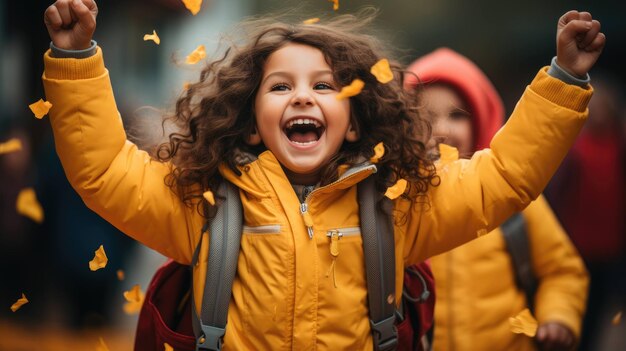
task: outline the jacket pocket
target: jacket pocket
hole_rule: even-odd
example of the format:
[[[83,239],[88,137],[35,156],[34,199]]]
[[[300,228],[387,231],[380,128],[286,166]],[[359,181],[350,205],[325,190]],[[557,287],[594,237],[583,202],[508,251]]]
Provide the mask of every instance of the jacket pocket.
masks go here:
[[[270,225],[252,226],[248,226],[244,225],[243,228],[243,234],[248,235],[265,235],[280,234],[281,232],[281,225],[275,224],[277,225]]]

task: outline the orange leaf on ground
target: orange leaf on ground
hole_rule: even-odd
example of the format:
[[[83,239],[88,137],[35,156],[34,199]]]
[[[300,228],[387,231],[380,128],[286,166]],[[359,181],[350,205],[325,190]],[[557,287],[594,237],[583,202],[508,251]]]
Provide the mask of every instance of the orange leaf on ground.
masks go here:
[[[394,185],[388,188],[385,194],[385,196],[392,200],[396,199],[398,197],[403,194],[406,189],[407,185],[407,181],[403,179],[399,179]]]
[[[11,308],[12,312],[16,312],[20,307],[29,302],[24,293],[22,293],[22,297],[17,300],[10,308]]]
[[[205,45],[199,45],[195,50],[186,57],[186,63],[189,64],[195,64],[199,62],[201,60],[206,57]]]
[[[13,138],[4,143],[0,143],[0,154],[8,153],[18,151],[22,149],[22,144],[20,140],[16,138]]]
[[[160,44],[160,39],[155,30],[153,30],[153,34],[145,34],[143,38],[144,42],[145,41],[151,40],[158,45]]]
[[[374,148],[374,155],[370,158],[370,162],[373,163],[377,163],[382,156],[383,158],[385,151],[384,144],[381,142],[379,142]]]
[[[530,337],[534,337],[536,335],[538,324],[536,320],[532,315],[530,311],[527,308],[522,311],[515,317],[510,317],[509,320],[510,328],[513,333],[520,334],[524,334]]]
[[[182,0],[182,1],[185,6],[194,16],[200,11],[202,3],[202,0]]]
[[[381,83],[385,84],[393,80],[393,74],[390,68],[389,63],[387,59],[381,59],[375,64],[371,67],[370,71],[377,79]]]
[[[109,262],[102,244],[95,252],[94,258],[89,262],[89,267],[91,271],[95,271],[104,268],[107,264]]]
[[[99,343],[96,348],[96,351],[109,351],[109,349],[105,343],[102,337],[99,338]]]
[[[40,119],[44,117],[49,111],[52,106],[53,105],[49,102],[42,99],[41,99],[36,102],[29,105],[29,107],[34,114],[36,118]]]
[[[30,218],[38,223],[42,223],[44,218],[44,213],[42,208],[36,197],[35,192],[33,188],[26,188],[21,190],[17,197],[16,208],[17,212],[20,214]]]
[[[124,312],[130,315],[135,314],[139,312],[144,301],[145,295],[141,290],[139,284],[135,284],[131,290],[125,291],[123,295],[127,302],[123,307]]]
[[[336,95],[336,99],[341,100],[349,97],[358,95],[362,90],[364,86],[364,82],[361,80],[357,78],[352,81],[350,85],[346,86],[345,86],[341,89],[340,93]]]

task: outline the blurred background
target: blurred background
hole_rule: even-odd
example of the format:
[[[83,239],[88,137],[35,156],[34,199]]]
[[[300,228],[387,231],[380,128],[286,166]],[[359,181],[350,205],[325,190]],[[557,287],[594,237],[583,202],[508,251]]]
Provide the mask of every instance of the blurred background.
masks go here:
[[[611,323],[612,318],[625,307],[626,288],[625,251],[626,242],[625,165],[626,109],[624,95],[626,76],[626,27],[623,19],[626,1],[574,1],[418,0],[340,0],[338,12],[328,0],[204,0],[200,13],[193,17],[178,0],[101,0],[95,39],[103,49],[118,104],[128,130],[149,150],[162,137],[159,110],[170,109],[186,83],[197,79],[199,67],[186,68],[177,63],[200,44],[206,45],[209,56],[224,31],[246,16],[293,9],[303,19],[355,12],[367,4],[381,9],[375,27],[399,50],[399,59],[405,64],[439,47],[448,46],[475,61],[487,74],[504,98],[508,114],[539,68],[549,64],[555,53],[556,20],[569,9],[588,10],[599,20],[608,39],[605,51],[590,74],[597,91],[590,107],[590,122],[547,191],[552,205],[586,262],[593,278],[585,330],[585,350],[625,350],[626,323]],[[132,350],[137,315],[126,315],[122,310],[124,291],[139,283],[144,290],[155,270],[165,259],[133,242],[85,207],[68,184],[55,152],[49,121],[35,119],[27,106],[44,96],[41,80],[43,69],[42,55],[50,43],[43,21],[43,12],[52,1],[0,1],[0,144],[16,137],[23,144],[20,151],[0,155],[0,350],[94,350],[101,336],[112,350]],[[25,187],[34,187],[46,218],[39,224],[15,212],[17,194]],[[110,262],[106,268],[92,273],[87,266],[98,246],[103,244]],[[24,292],[30,301],[14,314],[9,308]],[[159,46],[141,39],[155,29],[162,40]],[[124,280],[118,279],[117,270],[124,270]]]

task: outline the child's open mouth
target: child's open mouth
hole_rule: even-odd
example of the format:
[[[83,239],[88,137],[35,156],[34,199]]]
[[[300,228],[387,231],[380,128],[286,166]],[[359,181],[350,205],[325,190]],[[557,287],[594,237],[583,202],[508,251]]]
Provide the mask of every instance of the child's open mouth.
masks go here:
[[[302,145],[306,145],[317,142],[319,140],[325,129],[319,122],[313,119],[303,118],[298,118],[288,121],[283,131],[291,142]]]

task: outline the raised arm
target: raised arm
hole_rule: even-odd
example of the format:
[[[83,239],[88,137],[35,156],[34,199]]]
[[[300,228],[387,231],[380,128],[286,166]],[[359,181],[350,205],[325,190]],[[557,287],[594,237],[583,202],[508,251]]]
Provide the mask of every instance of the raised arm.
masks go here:
[[[152,160],[149,155],[127,140],[113,94],[108,73],[104,66],[101,50],[94,47],[94,55],[84,58],[57,58],[49,51],[44,55],[45,69],[43,81],[47,99],[53,104],[49,114],[55,139],[56,148],[69,181],[82,198],[86,205],[122,231],[150,247],[181,262],[188,263],[201,229],[201,217],[195,214],[195,209],[185,207],[166,185],[163,178],[170,172],[170,165]],[[90,49],[98,9],[92,0],[59,0],[46,10],[45,22],[55,48],[72,51]]]
[[[475,153],[471,160],[460,160],[439,165],[440,184],[429,189],[427,205],[414,204],[409,211],[409,204],[401,201],[396,204],[399,208],[411,212],[406,227],[400,228],[400,234],[405,236],[404,250],[407,263],[414,263],[436,254],[446,251],[493,230],[511,215],[525,208],[530,202],[538,197],[572,145],[587,116],[587,104],[593,91],[586,83],[587,73],[599,56],[606,40],[600,31],[599,22],[593,21],[590,14],[584,12],[570,11],[559,19],[557,31],[557,58],[551,67],[542,69],[524,93],[509,120],[491,141],[490,148]]]

